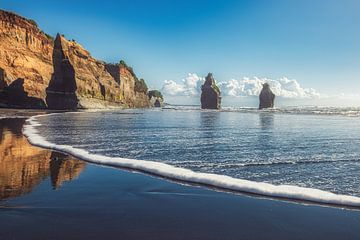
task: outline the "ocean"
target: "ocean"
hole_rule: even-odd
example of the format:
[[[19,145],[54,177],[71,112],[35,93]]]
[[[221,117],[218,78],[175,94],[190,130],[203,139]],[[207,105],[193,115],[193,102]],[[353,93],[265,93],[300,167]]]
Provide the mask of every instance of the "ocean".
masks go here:
[[[333,204],[360,206],[360,123],[360,108],[324,108],[316,107],[271,109],[262,111],[252,108],[225,108],[219,111],[201,110],[196,106],[169,106],[161,109],[61,113],[36,116],[28,120],[24,132],[33,144],[62,151],[91,162],[130,169],[185,182],[208,185],[222,189],[259,194],[269,196]]]

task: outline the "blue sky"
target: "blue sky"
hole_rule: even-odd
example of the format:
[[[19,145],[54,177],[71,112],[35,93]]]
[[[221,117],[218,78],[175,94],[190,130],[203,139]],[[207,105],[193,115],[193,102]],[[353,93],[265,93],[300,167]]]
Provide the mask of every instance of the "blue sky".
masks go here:
[[[315,1],[303,0],[260,0],[244,1],[220,0],[164,1],[159,0],[145,1],[136,0],[126,1],[112,1],[70,0],[54,1],[30,0],[24,1],[2,0],[0,4],[1,9],[13,11],[26,17],[34,19],[45,32],[54,35],[58,32],[63,33],[69,39],[73,38],[87,49],[97,58],[110,62],[118,62],[121,58],[133,66],[138,76],[144,78],[152,88],[161,88],[165,79],[179,81],[189,73],[196,73],[202,77],[208,72],[213,72],[217,81],[226,81],[232,78],[255,77],[277,79],[285,76],[291,79],[296,79],[304,88],[313,88],[322,93],[335,94],[342,92],[348,94],[360,94],[360,1],[352,0],[319,0]]]

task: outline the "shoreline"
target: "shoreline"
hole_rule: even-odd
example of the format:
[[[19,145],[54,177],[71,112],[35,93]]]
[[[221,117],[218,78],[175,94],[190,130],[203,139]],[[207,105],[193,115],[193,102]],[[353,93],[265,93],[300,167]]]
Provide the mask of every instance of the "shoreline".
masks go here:
[[[91,163],[134,171],[179,183],[201,186],[207,188],[219,191],[262,197],[278,200],[327,206],[332,207],[360,210],[360,198],[355,196],[338,194],[314,188],[299,187],[295,185],[275,185],[263,182],[256,182],[242,179],[234,178],[228,176],[208,173],[196,172],[185,168],[177,167],[167,164],[159,162],[147,161],[122,158],[91,154],[85,150],[79,149],[66,145],[59,145],[49,142],[39,135],[36,129],[37,123],[35,119],[43,115],[35,115],[26,120],[27,124],[24,127],[23,132],[30,143],[36,146],[45,148],[63,153]]]
[[[27,239],[51,238],[56,239],[77,239],[100,238],[106,236],[107,239],[132,239],[136,238],[157,239],[238,239],[242,237],[246,239],[317,239],[321,238],[332,239],[359,239],[360,233],[356,228],[360,221],[360,217],[357,211],[349,209],[288,201],[240,193],[235,194],[197,186],[192,184],[171,181],[141,173],[107,166],[100,166],[60,154],[51,159],[56,162],[60,159],[61,163],[81,161],[86,165],[76,177],[63,179],[62,185],[55,189],[47,187],[48,181],[54,182],[54,177],[43,181],[30,191],[9,199],[0,200],[0,238]],[[55,152],[30,145],[31,149],[47,152]],[[38,162],[43,162],[42,155],[35,155]],[[25,137],[15,136],[17,140]],[[102,228],[106,224],[106,233]],[[21,227],[23,231],[14,231]]]

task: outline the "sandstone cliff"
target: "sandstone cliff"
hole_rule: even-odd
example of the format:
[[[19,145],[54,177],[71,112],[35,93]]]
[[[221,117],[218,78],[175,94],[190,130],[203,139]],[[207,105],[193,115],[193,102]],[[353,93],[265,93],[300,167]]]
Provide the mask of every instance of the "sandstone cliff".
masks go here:
[[[36,103],[30,103],[38,107],[45,106],[45,101],[46,94],[45,90],[47,87],[53,71],[52,60],[53,44],[51,39],[47,36],[31,21],[14,14],[0,10],[0,90],[9,87],[10,91],[7,100],[14,104],[23,103],[24,106],[28,106],[29,98],[38,99]]]
[[[216,84],[214,79],[212,73],[209,73],[206,78],[205,82],[202,86],[201,91],[202,89],[201,98],[201,108],[204,109],[220,109],[221,102],[220,91]]]
[[[39,108],[64,109],[87,108],[96,108],[105,106],[138,107],[148,107],[149,103],[146,92],[136,90],[135,85],[137,78],[133,71],[129,71],[129,67],[120,64],[114,65],[100,61],[92,57],[90,53],[79,44],[74,41],[70,41],[58,34],[54,40],[39,29],[35,22],[12,13],[0,10],[0,103],[6,106],[15,106]]]
[[[118,64],[107,64],[106,67],[109,73],[112,75],[116,82],[118,82],[120,86],[120,92],[119,97],[120,101],[127,105],[131,107],[149,107],[150,103],[147,97],[147,91],[142,91],[136,88],[136,84],[139,80],[131,67],[127,66],[123,60]]]
[[[82,101],[83,99],[94,100],[101,100],[113,103],[120,103],[120,86],[106,69],[106,64],[93,58],[82,46],[73,41],[69,41],[59,34],[58,34],[54,42],[53,61],[54,70],[47,89],[47,96],[46,101],[49,107],[57,109],[66,108],[74,108],[78,107],[91,108],[91,102]]]

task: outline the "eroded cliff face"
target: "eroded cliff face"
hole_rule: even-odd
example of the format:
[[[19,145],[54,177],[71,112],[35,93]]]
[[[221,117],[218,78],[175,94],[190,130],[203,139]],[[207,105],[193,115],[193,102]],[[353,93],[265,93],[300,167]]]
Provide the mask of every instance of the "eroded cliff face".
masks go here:
[[[120,89],[120,85],[108,71],[106,67],[106,63],[97,60],[91,56],[89,52],[84,49],[81,45],[73,41],[69,41],[62,36],[58,34],[54,42],[53,63],[54,71],[47,90],[47,101],[50,108],[63,109],[80,107],[91,108],[91,100],[97,101],[102,100],[102,101],[117,104],[121,104]]]
[[[0,119],[0,200],[19,196],[30,192],[45,179],[50,176],[53,188],[59,188],[64,181],[69,181],[76,178],[82,172],[85,167],[86,163],[68,156],[30,145],[26,138],[22,135],[21,130],[26,119]]]
[[[107,64],[92,57],[90,53],[79,44],[74,41],[70,41],[58,34],[54,40],[41,31],[34,22],[12,13],[0,10],[0,102],[9,106],[16,105],[24,107],[47,107],[54,109],[97,108],[102,106],[145,107],[150,106],[145,94],[135,92],[134,87],[135,75],[131,72],[116,65]]]
[[[150,102],[148,98],[146,93],[140,92],[135,91],[135,82],[137,78],[133,71],[128,67],[122,64],[107,64],[106,68],[113,77],[114,77],[115,81],[119,83],[120,87],[120,96],[119,100],[126,105],[132,107],[150,107]]]
[[[0,10],[0,90],[10,86],[10,100],[15,104],[27,101],[27,97],[38,99],[36,103],[37,107],[45,107],[44,101],[46,96],[45,90],[47,87],[53,71],[52,60],[53,44],[51,39],[47,36],[31,21],[12,13]]]

